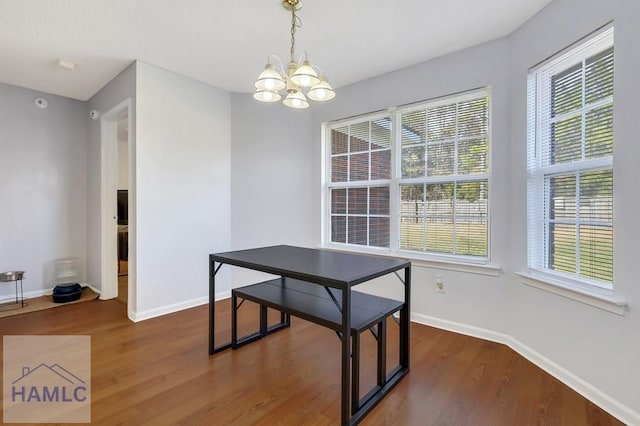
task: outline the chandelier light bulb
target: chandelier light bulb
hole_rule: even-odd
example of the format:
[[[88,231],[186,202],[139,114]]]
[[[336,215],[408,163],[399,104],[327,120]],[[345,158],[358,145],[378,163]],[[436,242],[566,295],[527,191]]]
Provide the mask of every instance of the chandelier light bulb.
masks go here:
[[[256,89],[264,91],[276,91],[281,90],[285,88],[285,83],[282,77],[278,71],[268,62],[263,71],[259,76],[255,84]]]
[[[301,66],[296,69],[295,73],[291,77],[291,81],[297,85],[303,87],[310,87],[319,83],[320,81],[316,72],[313,68],[308,60],[305,60]]]
[[[332,99],[335,97],[335,93],[325,77],[319,77],[319,83],[311,88],[307,94],[308,98],[316,101],[327,101]]]
[[[300,109],[307,108],[309,105],[304,95],[301,91],[295,91],[291,90],[288,94],[283,102],[287,106],[293,108]]]
[[[276,91],[260,90],[258,90],[254,93],[253,97],[257,100],[263,102],[277,102],[282,98],[280,94]]]

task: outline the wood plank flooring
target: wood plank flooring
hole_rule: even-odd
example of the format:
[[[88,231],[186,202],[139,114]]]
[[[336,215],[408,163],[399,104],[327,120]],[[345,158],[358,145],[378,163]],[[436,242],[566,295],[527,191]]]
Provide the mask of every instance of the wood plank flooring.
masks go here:
[[[126,304],[128,300],[128,261],[119,260],[118,267],[118,294],[117,299],[125,303]]]
[[[126,305],[120,301],[96,301],[0,319],[0,330],[3,335],[38,334],[76,334],[92,336],[92,423],[103,425],[174,425],[339,425],[340,397],[339,341],[332,331],[292,317],[292,327],[234,351],[227,351],[209,357],[207,344],[208,306],[203,306],[134,324],[126,318]],[[505,346],[417,324],[411,324],[411,371],[360,424],[368,425],[617,425],[621,423]],[[375,375],[373,336],[363,334],[363,367],[361,389],[369,388]],[[240,310],[241,332],[254,330],[258,322],[257,308],[247,301]],[[219,338],[224,340],[229,322],[229,301],[217,304]],[[397,325],[389,322],[389,365],[397,361]]]

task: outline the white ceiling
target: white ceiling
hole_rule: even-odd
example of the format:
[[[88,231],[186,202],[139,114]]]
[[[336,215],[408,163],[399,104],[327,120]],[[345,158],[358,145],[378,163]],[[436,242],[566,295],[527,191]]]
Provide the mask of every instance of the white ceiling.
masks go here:
[[[290,32],[290,14],[281,5],[279,0],[0,0],[0,82],[83,100],[88,99],[135,59],[141,60],[232,92],[252,92],[254,80],[263,68],[270,53],[288,61]],[[538,0],[306,0],[299,14],[303,25],[296,34],[297,54],[308,51],[311,61],[319,66],[336,88],[398,69],[509,34],[552,0]],[[63,69],[56,64],[60,57],[77,65],[74,70]]]

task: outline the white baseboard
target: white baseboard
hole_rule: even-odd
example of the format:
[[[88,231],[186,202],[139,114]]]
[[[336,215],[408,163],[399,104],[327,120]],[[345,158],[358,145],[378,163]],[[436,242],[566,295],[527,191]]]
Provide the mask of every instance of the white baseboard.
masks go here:
[[[38,297],[51,295],[53,291],[53,287],[51,288],[42,289],[38,290],[30,291],[24,293],[24,298],[25,300],[34,298]],[[8,294],[0,296],[0,303],[15,301],[15,294]],[[96,293],[100,294],[100,290],[97,289],[91,285],[86,283],[79,283],[83,288],[88,287],[92,289]]]
[[[556,363],[509,335],[477,327],[420,314],[412,313],[411,320],[418,323],[454,332],[503,344],[509,347],[536,365],[615,417],[626,424],[640,424],[640,413],[611,397],[565,368]]]
[[[100,295],[101,294],[101,290],[97,289],[97,288],[90,284],[85,283],[80,285],[82,285],[82,287],[89,287],[91,290]]]
[[[411,321],[441,329],[487,340],[508,345],[508,341],[512,338],[508,335],[481,328],[438,318],[415,313],[411,313]]]
[[[232,298],[231,297],[231,290],[226,291],[215,294],[215,301],[219,301]]]
[[[27,299],[39,297],[51,294],[53,289],[44,289],[32,291],[24,292],[24,296],[25,300]],[[15,301],[16,299],[15,293],[13,294],[7,294],[0,297],[0,303]]]
[[[153,318],[202,305],[207,304],[209,300],[208,297],[200,297],[169,305],[140,312],[130,312],[129,315],[133,322],[137,322]],[[132,314],[134,318],[131,318]]]
[[[209,298],[206,296],[188,300],[174,304],[139,312],[132,310],[128,310],[128,316],[133,322],[137,322],[176,312],[187,309],[203,305],[209,303]],[[231,291],[227,291],[225,292],[217,293],[215,297],[216,301],[231,298]]]

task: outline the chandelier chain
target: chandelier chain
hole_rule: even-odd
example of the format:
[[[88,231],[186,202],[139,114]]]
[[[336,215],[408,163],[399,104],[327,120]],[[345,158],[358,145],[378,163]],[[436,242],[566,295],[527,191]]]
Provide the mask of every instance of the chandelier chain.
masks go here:
[[[290,50],[291,62],[295,62],[295,36],[296,28],[301,27],[301,21],[299,17],[295,14],[295,7],[292,7],[291,12],[292,12],[291,27],[291,46]]]

